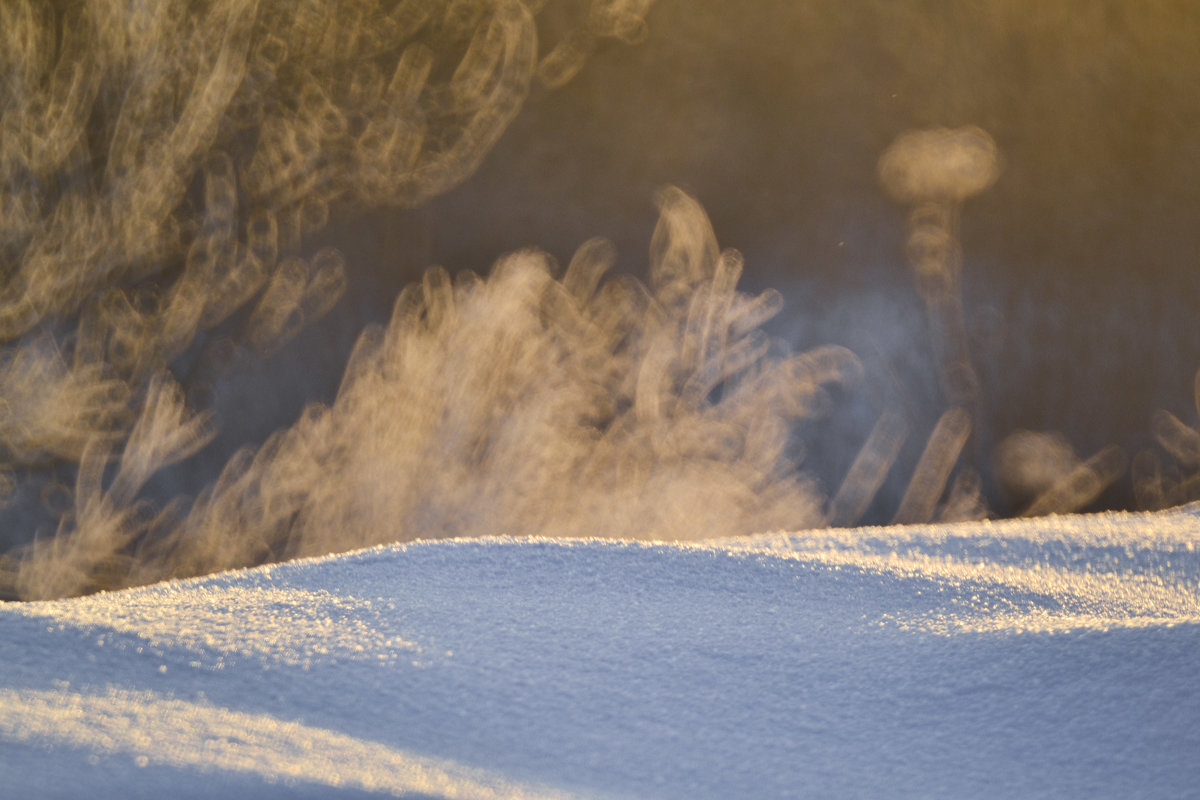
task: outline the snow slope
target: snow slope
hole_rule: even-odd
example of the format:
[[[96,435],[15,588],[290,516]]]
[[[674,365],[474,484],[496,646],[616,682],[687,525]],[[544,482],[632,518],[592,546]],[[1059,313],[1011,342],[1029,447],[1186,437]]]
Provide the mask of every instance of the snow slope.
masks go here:
[[[374,793],[428,797],[598,797],[695,798],[827,796],[1193,797],[1200,783],[1200,694],[1195,687],[1200,639],[1200,516],[1184,509],[1150,515],[1115,514],[973,524],[828,531],[682,545],[496,538],[393,546],[71,600],[0,606],[0,785],[9,797],[355,797]]]

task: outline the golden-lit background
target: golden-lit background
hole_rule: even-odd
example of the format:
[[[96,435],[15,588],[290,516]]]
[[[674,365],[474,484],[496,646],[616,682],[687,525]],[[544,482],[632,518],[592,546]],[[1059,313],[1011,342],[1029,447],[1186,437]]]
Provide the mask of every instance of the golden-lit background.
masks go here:
[[[695,3],[678,0],[361,0],[349,3],[230,0],[148,7],[92,0],[76,3],[16,2],[3,6],[3,290],[0,295],[3,480],[6,595],[64,594],[398,539],[492,533],[687,538],[836,523],[914,521],[1185,502],[1200,456],[1193,385],[1200,349],[1195,328],[1200,95],[1195,92],[1200,11],[1176,2],[860,2]],[[978,143],[988,154],[988,175],[965,197],[896,198],[880,159],[907,134]],[[924,148],[917,171],[949,170],[960,146]],[[913,277],[932,262],[945,290],[936,303]],[[933,262],[913,254],[931,235],[940,244]]]
[[[1119,443],[1129,457],[1153,447],[1152,413],[1161,407],[1194,424],[1192,377],[1200,362],[1200,334],[1193,311],[1200,302],[1200,96],[1194,88],[1200,72],[1193,45],[1200,33],[1200,11],[1187,2],[915,2],[698,4],[660,1],[653,7],[644,44],[598,58],[563,91],[530,104],[471,183],[431,204],[433,259],[462,264],[533,241],[564,258],[583,237],[603,234],[617,241],[625,264],[638,265],[653,221],[651,195],[661,183],[680,184],[702,201],[722,244],[745,252],[747,286],[783,290],[788,304],[773,326],[801,347],[834,341],[855,351],[877,383],[866,419],[890,402],[928,414],[941,413],[922,307],[904,259],[906,209],[881,191],[876,168],[883,151],[905,130],[977,124],[993,136],[1003,160],[1002,171],[994,186],[965,202],[962,215],[963,292],[994,437],[1020,429],[1061,432],[1082,457]],[[1105,495],[1102,505],[1135,506],[1128,473]]]

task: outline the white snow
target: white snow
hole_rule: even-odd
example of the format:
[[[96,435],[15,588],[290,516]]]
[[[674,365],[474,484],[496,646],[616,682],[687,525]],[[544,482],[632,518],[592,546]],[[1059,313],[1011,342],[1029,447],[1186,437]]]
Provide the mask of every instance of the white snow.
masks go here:
[[[755,798],[810,796],[969,797],[1167,797],[1192,795],[1200,784],[1200,552],[1200,515],[1183,509],[1149,515],[1113,514],[1002,522],[824,531],[685,545],[505,538],[398,545],[76,599],[0,606],[0,786],[5,797],[237,797],[304,796]]]

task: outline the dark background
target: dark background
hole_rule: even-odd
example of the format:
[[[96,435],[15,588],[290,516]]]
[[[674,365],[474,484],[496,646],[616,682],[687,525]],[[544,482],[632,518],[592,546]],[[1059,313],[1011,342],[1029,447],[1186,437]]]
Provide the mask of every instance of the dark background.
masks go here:
[[[351,288],[336,312],[225,394],[218,454],[286,423],[311,399],[330,399],[353,337],[365,322],[387,320],[395,293],[431,263],[483,272],[503,253],[534,244],[565,260],[589,236],[607,236],[618,245],[622,270],[644,275],[656,187],[673,183],[696,195],[710,215],[720,243],[746,254],[745,290],[779,288],[788,304],[771,329],[797,349],[833,342],[851,347],[867,364],[868,380],[837,412],[805,463],[829,484],[837,481],[882,407],[899,404],[917,421],[903,459],[913,460],[941,410],[922,307],[903,255],[906,210],[887,199],[875,180],[877,159],[898,134],[913,128],[976,124],[994,136],[1005,161],[999,181],[963,208],[964,296],[991,434],[984,450],[1015,429],[1058,431],[1085,457],[1113,442],[1131,455],[1151,446],[1150,414],[1161,406],[1193,424],[1192,376],[1200,363],[1197,262],[1200,251],[1200,6],[1190,0],[1098,0],[957,2],[885,0],[844,3],[770,0],[743,3],[657,0],[644,43],[605,46],[572,82],[553,93],[539,88],[475,177],[418,211],[337,209],[320,242],[338,245],[349,257]],[[1102,498],[1101,506],[1130,505],[1127,478]],[[555,18],[548,10],[539,21],[546,41],[556,38]]]

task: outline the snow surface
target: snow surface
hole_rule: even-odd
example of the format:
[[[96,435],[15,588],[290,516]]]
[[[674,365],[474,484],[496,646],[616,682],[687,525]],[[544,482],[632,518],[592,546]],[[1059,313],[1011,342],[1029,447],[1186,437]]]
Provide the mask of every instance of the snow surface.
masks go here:
[[[0,606],[0,784],[6,797],[353,797],[376,793],[427,797],[1075,797],[1194,796],[1200,786],[1200,515],[1185,509],[1149,515],[1115,514],[973,524],[824,531],[687,545],[499,538],[399,545],[77,599]]]

